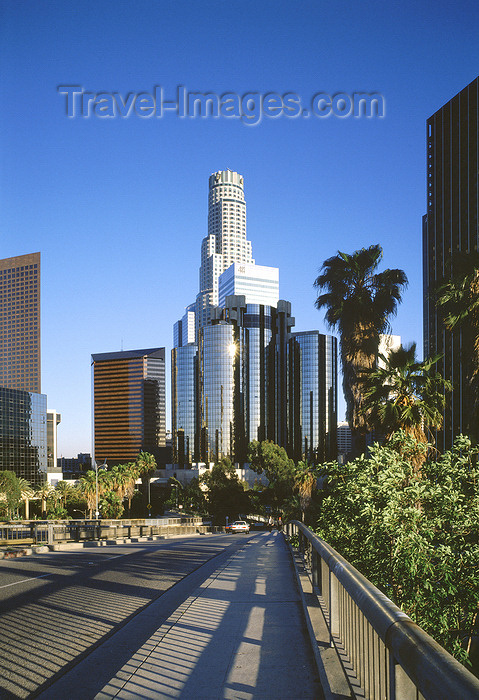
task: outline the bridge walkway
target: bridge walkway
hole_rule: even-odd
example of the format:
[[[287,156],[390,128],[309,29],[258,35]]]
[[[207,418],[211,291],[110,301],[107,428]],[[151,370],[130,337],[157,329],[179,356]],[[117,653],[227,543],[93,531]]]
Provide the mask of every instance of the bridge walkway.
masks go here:
[[[231,557],[221,562],[179,605],[166,619],[161,619],[161,601],[165,594],[130,622],[123,630],[119,642],[123,647],[131,641],[131,656],[119,668],[115,647],[115,635],[42,694],[50,700],[81,699],[110,700],[114,698],[132,700],[141,698],[199,700],[322,700],[323,694],[303,613],[301,598],[289,550],[281,533],[273,532],[244,537],[244,541]],[[151,631],[151,615],[158,615],[158,628],[138,645],[142,624]],[[107,681],[98,686],[99,678]]]

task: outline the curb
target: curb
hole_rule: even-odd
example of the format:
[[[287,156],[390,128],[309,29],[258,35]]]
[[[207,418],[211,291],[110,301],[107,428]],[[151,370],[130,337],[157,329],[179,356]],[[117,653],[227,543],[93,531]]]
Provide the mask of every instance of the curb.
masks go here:
[[[324,695],[324,700],[347,700],[355,698],[345,673],[336,648],[329,645],[329,633],[317,595],[300,555],[294,551],[288,539],[283,535],[290,552],[301,600],[304,616]]]
[[[0,550],[0,560],[7,559],[18,558],[35,554],[42,554],[52,551],[56,552],[61,551],[72,551],[89,548],[112,546],[123,544],[138,543],[172,539],[184,537],[189,537],[220,534],[224,533],[206,533],[196,532],[196,533],[172,535],[157,535],[138,537],[98,540],[82,542],[71,542],[59,543],[51,545],[39,545],[16,550]]]

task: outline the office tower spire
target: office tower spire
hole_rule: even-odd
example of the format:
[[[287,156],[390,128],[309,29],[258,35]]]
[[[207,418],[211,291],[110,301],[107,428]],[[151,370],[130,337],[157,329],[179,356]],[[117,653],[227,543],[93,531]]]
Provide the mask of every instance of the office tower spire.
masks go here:
[[[253,263],[251,242],[246,239],[246,205],[244,197],[243,177],[234,171],[224,170],[212,174],[209,179],[208,216],[208,233],[201,244],[201,264],[199,274],[199,293],[197,299],[198,324],[204,326],[210,319],[210,307],[218,305],[218,281],[221,274],[234,263]]]

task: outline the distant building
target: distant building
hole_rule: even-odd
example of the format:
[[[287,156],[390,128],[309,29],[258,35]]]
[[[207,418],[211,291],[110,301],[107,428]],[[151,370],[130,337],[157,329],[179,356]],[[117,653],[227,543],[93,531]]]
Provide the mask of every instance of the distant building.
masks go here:
[[[165,356],[164,347],[138,350],[98,354],[92,355],[93,429],[94,459],[98,465],[106,459],[108,464],[112,465],[134,461],[141,451],[151,452],[160,464],[164,454],[160,449],[166,446]]]
[[[66,477],[71,478],[74,474],[79,476],[92,468],[92,461],[90,453],[79,453],[76,458],[71,458],[59,457],[57,460],[57,472],[61,472]]]
[[[57,458],[57,427],[61,420],[61,415],[55,409],[47,409],[47,469],[48,473],[58,473]]]
[[[46,480],[47,468],[47,399],[45,395],[12,388],[0,387],[0,470],[10,470],[15,472],[17,476],[26,479],[35,487]]]
[[[195,342],[195,314],[196,304],[192,304],[187,307],[184,316],[174,324],[173,343],[173,347],[180,347],[192,342]]]
[[[41,390],[40,337],[40,252],[0,260],[0,386],[40,394]]]
[[[397,335],[380,334],[379,355],[382,355],[387,358],[392,350],[397,351],[401,346],[401,336]],[[384,368],[384,362],[378,357],[378,367]]]
[[[347,461],[352,450],[352,434],[349,425],[345,420],[337,424],[337,442],[338,460],[341,464]]]
[[[443,427],[437,436],[436,446],[442,451],[451,447],[455,437],[462,432],[467,433],[472,412],[472,391],[468,381],[468,365],[471,353],[464,347],[463,331],[458,328],[451,332],[445,328],[442,312],[435,305],[435,289],[455,272],[450,265],[456,252],[466,253],[479,250],[479,191],[478,184],[479,162],[479,76],[427,120],[427,213],[423,219],[424,322],[424,357],[441,356],[436,369],[453,384],[453,393],[448,396],[443,415]]]

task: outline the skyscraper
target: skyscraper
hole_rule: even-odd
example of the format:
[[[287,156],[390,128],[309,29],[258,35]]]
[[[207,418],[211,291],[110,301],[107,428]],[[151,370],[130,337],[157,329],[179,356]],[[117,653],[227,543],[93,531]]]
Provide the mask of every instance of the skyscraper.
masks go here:
[[[206,324],[210,317],[210,306],[218,306],[218,285],[219,277],[233,262],[254,263],[251,244],[246,238],[246,205],[244,197],[244,182],[242,176],[230,170],[214,172],[209,179],[208,212],[208,233],[201,244],[201,262],[199,274],[199,293],[197,297],[197,322],[199,326]]]
[[[456,435],[469,429],[468,421],[471,415],[471,392],[467,378],[467,365],[470,355],[464,344],[465,336],[460,328],[450,332],[445,327],[440,309],[436,308],[434,291],[454,273],[453,264],[455,252],[466,253],[479,250],[479,80],[478,77],[427,120],[427,213],[423,219],[424,322],[424,353],[427,358],[438,354],[442,356],[437,366],[442,375],[453,383],[453,392],[448,398],[444,414],[443,428],[438,435],[437,446],[441,451],[450,447]]]
[[[215,173],[210,177],[208,235],[203,239],[199,292],[196,305],[196,333],[192,333],[192,305],[174,328],[174,347],[172,353],[172,424],[174,461],[181,467],[194,462],[210,463],[227,456],[239,464],[246,462],[248,445],[251,440],[271,440],[284,447],[292,458],[311,461],[333,459],[336,453],[336,339],[316,332],[292,334],[294,319],[291,313],[291,304],[279,298],[279,272],[277,268],[256,265],[252,259],[251,244],[246,238],[246,216],[242,176],[229,170]]]
[[[40,337],[40,252],[0,260],[0,470],[11,470],[34,485],[37,485],[46,479],[47,467],[47,419],[46,396],[41,394]]]
[[[149,452],[161,463],[161,448],[166,446],[165,362],[165,348],[160,348],[147,349],[98,354],[92,356],[94,458],[98,464],[107,459],[109,466],[134,460],[142,450]]]
[[[40,252],[0,260],[0,386],[12,389],[18,389],[35,393],[41,393],[40,340]]]

